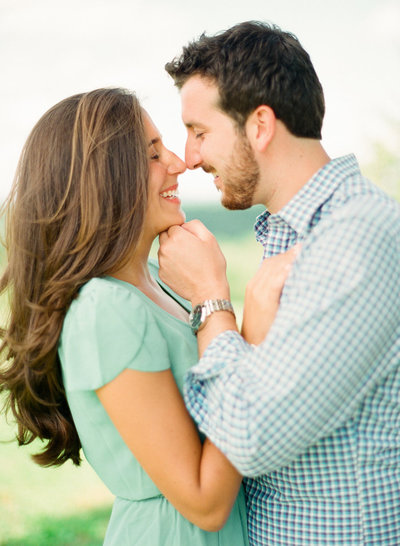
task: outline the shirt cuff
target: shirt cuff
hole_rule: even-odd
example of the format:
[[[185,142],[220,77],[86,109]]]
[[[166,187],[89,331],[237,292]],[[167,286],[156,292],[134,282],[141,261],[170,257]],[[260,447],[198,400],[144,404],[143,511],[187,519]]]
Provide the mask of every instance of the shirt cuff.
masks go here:
[[[193,376],[193,381],[208,379],[220,373],[226,366],[240,358],[244,352],[248,351],[251,347],[237,331],[233,330],[228,330],[215,337],[206,349],[202,357],[197,364],[191,367],[187,374],[187,379]]]
[[[226,392],[225,385],[228,383],[236,361],[242,358],[243,354],[253,349],[238,332],[229,330],[217,335],[208,346],[199,362],[188,370],[185,378],[184,391],[185,402],[188,409],[193,418],[197,423],[200,430],[209,436],[211,433],[208,416],[213,415],[221,409],[221,392]],[[218,381],[214,383],[213,379],[218,377]]]

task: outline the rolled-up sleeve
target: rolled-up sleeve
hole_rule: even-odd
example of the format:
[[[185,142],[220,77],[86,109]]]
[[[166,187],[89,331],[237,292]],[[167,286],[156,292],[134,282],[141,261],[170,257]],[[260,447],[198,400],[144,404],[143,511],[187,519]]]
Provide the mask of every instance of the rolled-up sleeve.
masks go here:
[[[361,200],[351,207],[344,207],[319,224],[307,238],[284,289],[278,314],[264,342],[256,348],[247,344],[237,332],[227,331],[216,337],[207,349],[199,363],[190,370],[186,378],[185,399],[188,409],[200,428],[227,456],[244,476],[255,476],[271,472],[288,464],[321,438],[330,434],[355,414],[367,395],[400,361],[400,240],[398,211],[388,217],[383,206]]]

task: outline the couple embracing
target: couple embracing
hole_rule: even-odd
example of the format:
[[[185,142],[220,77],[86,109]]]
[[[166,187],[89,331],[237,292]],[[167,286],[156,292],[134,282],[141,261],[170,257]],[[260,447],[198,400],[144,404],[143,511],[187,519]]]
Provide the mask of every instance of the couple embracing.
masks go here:
[[[47,443],[35,457],[38,464],[80,463],[80,450],[116,498],[105,539],[105,545],[169,546],[398,545],[400,540],[400,207],[362,175],[354,155],[331,159],[320,143],[325,106],[322,88],[307,52],[293,35],[261,22],[244,22],[214,36],[202,36],[165,67],[180,91],[186,135],[185,163],[165,146],[154,122],[132,93],[122,89],[100,89],[70,97],[51,108],[34,127],[22,154],[13,188],[6,204],[8,265],[1,281],[1,290],[10,289],[10,320],[2,332],[0,387],[19,424],[18,439],[21,445],[39,437]],[[186,223],[177,191],[179,175],[186,169],[201,168],[212,175],[225,207],[238,210],[262,203],[266,209],[256,220],[255,233],[264,250],[263,262],[246,287],[242,327],[238,330],[225,271],[225,259],[213,235],[197,220]],[[149,259],[150,246],[159,235],[158,263]]]

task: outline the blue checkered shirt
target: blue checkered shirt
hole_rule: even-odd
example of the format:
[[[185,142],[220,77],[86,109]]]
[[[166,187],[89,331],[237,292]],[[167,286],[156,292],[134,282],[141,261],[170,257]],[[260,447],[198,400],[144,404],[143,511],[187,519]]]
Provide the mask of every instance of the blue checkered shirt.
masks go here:
[[[362,176],[354,155],[334,159],[318,171],[281,211],[272,215],[266,211],[258,217],[255,230],[266,257],[283,252],[298,241],[302,241],[302,249],[283,290],[279,312],[264,342],[253,348],[236,332],[228,331],[218,335],[186,377],[185,398],[189,410],[201,429],[228,457],[243,475],[247,499],[249,536],[251,545],[276,546],[349,545],[400,546],[400,206]]]

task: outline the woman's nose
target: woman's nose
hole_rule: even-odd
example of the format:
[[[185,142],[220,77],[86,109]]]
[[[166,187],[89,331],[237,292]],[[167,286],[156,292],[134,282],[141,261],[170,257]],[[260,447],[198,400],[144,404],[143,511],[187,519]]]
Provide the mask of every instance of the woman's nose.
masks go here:
[[[168,173],[171,174],[181,174],[186,170],[186,166],[185,162],[178,157],[175,153],[171,152],[170,151],[171,157],[168,169]]]

